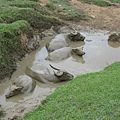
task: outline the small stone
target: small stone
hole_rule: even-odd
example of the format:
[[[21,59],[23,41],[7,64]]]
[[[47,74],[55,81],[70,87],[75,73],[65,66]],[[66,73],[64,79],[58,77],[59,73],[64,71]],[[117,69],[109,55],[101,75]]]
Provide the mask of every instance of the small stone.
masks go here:
[[[90,15],[92,16],[90,17],[95,19],[96,17],[94,15]]]

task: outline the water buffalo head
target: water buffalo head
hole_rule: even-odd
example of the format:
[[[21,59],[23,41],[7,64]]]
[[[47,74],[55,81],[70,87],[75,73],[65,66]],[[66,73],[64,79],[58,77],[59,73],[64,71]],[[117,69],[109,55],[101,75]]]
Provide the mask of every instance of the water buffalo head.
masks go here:
[[[9,98],[20,93],[23,88],[23,86],[18,86],[14,83],[12,83],[9,89],[9,91],[7,95],[6,94],[6,98]]]
[[[58,81],[64,81],[71,80],[75,77],[73,75],[64,70],[59,69],[54,67],[51,65],[50,64],[51,68],[54,68],[52,69],[57,70],[57,72],[54,71],[54,75],[60,80]]]
[[[70,40],[75,41],[84,41],[85,37],[77,31],[74,29],[73,28],[74,31],[69,34],[68,37]]]
[[[85,54],[85,52],[80,49],[82,48],[72,48],[72,51],[76,53],[77,55],[81,56]]]
[[[9,91],[6,96],[6,98],[9,98],[16,95],[24,93],[28,93],[32,92],[35,88],[36,84],[35,80],[34,80],[30,77],[26,75],[22,75],[20,76],[16,79],[10,84]]]

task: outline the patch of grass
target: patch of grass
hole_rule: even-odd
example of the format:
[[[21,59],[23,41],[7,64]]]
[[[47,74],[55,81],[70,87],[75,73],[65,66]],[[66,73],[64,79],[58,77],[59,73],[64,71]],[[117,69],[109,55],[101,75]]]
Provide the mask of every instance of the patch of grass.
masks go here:
[[[118,62],[111,65],[104,70],[100,72],[85,74],[77,77],[73,80],[71,81],[67,84],[59,88],[45,100],[43,101],[43,105],[36,109],[37,110],[32,111],[25,115],[23,119],[19,119],[22,120],[119,120],[120,118],[120,86],[120,62]]]
[[[13,72],[10,72],[14,70],[16,65],[15,64],[16,55],[21,58],[22,54],[25,54],[25,51],[24,51],[22,46],[21,45],[20,35],[23,34],[28,35],[26,36],[30,38],[32,34],[33,36],[33,31],[31,32],[32,29],[39,31],[39,32],[50,28],[50,27],[58,25],[61,25],[61,22],[58,20],[50,16],[51,14],[51,12],[45,8],[41,6],[40,6],[39,2],[36,2],[39,0],[0,0],[0,64],[0,79],[12,73]],[[47,15],[49,16],[46,16]]]
[[[3,115],[3,112],[4,111],[0,110],[0,119]]]
[[[116,3],[120,3],[120,0],[110,0],[111,2]]]
[[[17,56],[21,56],[21,55],[25,54],[24,48],[25,50],[26,46],[23,47],[23,46],[20,40],[21,39],[20,36],[21,34],[25,34],[30,37],[33,33],[32,27],[31,27],[27,21],[23,20],[19,20],[19,21],[14,22],[10,24],[4,24],[6,23],[0,24],[0,79],[2,79],[6,76],[10,75],[13,70],[14,72],[15,66],[16,68],[15,59],[16,54]]]
[[[1,20],[5,22],[6,23],[10,23],[14,22],[18,20],[26,20],[33,28],[42,29],[47,29],[51,27],[51,26],[57,24],[55,25],[60,24],[61,24],[59,21],[54,18],[48,17],[50,16],[45,16],[41,14],[40,13],[35,11],[34,9],[30,8],[18,8],[20,9],[16,8],[4,8],[6,9],[1,9],[0,12],[0,16]]]
[[[22,0],[23,1],[19,0],[9,0],[11,1],[5,0],[4,1],[2,0],[0,2],[0,6],[4,8],[5,7],[7,8],[10,7],[14,8],[12,7],[21,8],[33,8],[35,10],[40,12],[41,14],[46,15],[51,15],[52,13],[44,7],[42,7],[39,3],[39,2],[32,1]]]
[[[16,6],[21,7],[19,6],[24,7],[22,6],[26,7],[30,7],[33,8],[38,5],[39,5],[39,3],[33,0],[29,1],[31,0],[21,0],[23,1],[19,0],[0,0],[0,6],[3,7],[14,6],[18,7]]]
[[[56,16],[62,19],[69,20],[77,21],[84,20],[88,19],[88,17],[84,12],[77,9],[72,6],[67,2],[63,0],[52,0],[46,5],[48,8],[48,9],[53,11],[55,15]]]
[[[0,117],[1,117],[3,113],[0,109]]]
[[[49,10],[44,7],[43,7],[37,2],[32,1],[28,1],[22,0],[24,1],[18,0],[12,2],[11,3],[10,1],[9,6],[15,7],[13,6],[23,8],[29,8],[27,7],[32,8],[34,8],[34,10],[38,11],[43,15],[51,15],[52,14]]]
[[[103,0],[78,0],[89,4],[94,4],[102,7],[106,6],[110,6],[112,5],[108,2]]]
[[[6,23],[0,24],[0,34],[2,38],[4,38],[9,39],[7,38],[12,39],[14,38],[14,37],[22,34],[23,33],[29,35],[32,33],[32,29],[28,22],[24,20],[19,20],[10,24],[4,24]]]
[[[0,118],[1,118],[5,115],[5,111],[3,111],[3,107],[2,109],[0,104]]]

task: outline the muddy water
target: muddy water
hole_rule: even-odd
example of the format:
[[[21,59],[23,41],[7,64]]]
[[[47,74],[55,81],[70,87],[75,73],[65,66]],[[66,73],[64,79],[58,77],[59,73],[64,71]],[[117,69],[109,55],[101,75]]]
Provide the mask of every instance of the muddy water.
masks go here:
[[[71,41],[67,39],[71,47],[75,48],[76,47],[83,47],[83,51],[86,53],[83,57],[79,57],[79,56],[73,54],[68,58],[60,62],[48,62],[50,63],[56,67],[59,68],[64,69],[71,73],[75,76],[80,75],[86,73],[92,72],[99,71],[103,69],[110,64],[117,61],[120,61],[120,44],[118,44],[108,43],[107,38],[108,40],[108,35],[103,33],[96,32],[94,33],[82,32],[82,33],[86,38],[84,42],[71,42]],[[38,50],[33,52],[25,57],[22,61],[18,63],[18,67],[17,71],[13,74],[11,80],[8,82],[0,85],[0,103],[4,108],[7,114],[5,120],[9,117],[19,114],[21,116],[23,116],[23,114],[39,105],[44,98],[48,95],[52,93],[55,89],[57,87],[65,84],[67,82],[64,82],[56,84],[49,85],[40,83],[41,82],[37,82],[37,86],[33,92],[29,94],[24,94],[18,95],[6,100],[5,97],[5,95],[8,91],[8,87],[11,81],[15,79],[20,75],[24,74],[25,67],[28,66],[32,66],[33,62],[33,61],[38,60],[44,59],[46,58],[48,54],[46,48],[45,49],[45,44],[51,40],[53,38],[51,37],[47,38],[45,38],[45,40],[40,42],[41,46],[40,44],[41,47]]]
[[[116,61],[120,61],[120,44],[112,43],[108,43],[107,38],[108,40],[108,35],[103,33],[87,33],[83,32],[82,35],[84,35],[86,38],[84,42],[70,42],[70,46],[72,47],[76,47],[83,46],[83,50],[86,54],[82,57],[76,56],[78,55],[73,55],[67,59],[66,59],[59,63],[53,63],[53,65],[62,69],[65,69],[76,76],[82,74],[92,72],[99,71],[103,69],[110,64],[116,62]]]

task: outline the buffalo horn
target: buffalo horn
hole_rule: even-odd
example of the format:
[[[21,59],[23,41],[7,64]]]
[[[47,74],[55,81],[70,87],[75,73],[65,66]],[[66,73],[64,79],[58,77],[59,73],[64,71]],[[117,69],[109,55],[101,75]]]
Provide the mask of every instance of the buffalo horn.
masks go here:
[[[50,64],[49,64],[51,68],[52,68],[59,71],[60,69],[54,67]]]

